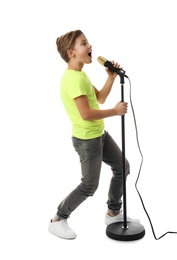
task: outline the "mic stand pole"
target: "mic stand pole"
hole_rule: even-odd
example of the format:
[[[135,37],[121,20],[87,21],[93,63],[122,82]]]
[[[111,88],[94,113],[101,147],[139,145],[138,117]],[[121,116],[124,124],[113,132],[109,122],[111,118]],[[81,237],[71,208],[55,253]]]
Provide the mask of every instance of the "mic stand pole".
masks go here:
[[[125,117],[123,114],[121,117],[122,138],[122,160],[123,180],[122,178],[123,184],[123,221],[113,223],[107,226],[106,233],[106,235],[110,238],[117,240],[124,241],[129,241],[141,239],[145,235],[145,231],[143,226],[141,224],[129,221],[127,223],[127,216],[126,195],[126,185],[125,164]],[[124,74],[120,74],[121,94],[121,101],[124,102]]]

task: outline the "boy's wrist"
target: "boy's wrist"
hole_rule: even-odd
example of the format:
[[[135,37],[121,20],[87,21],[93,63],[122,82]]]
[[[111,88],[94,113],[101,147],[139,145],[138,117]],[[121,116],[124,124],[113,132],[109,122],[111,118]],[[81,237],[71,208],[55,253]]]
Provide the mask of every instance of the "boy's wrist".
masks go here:
[[[117,76],[117,74],[115,75],[108,75],[108,79],[112,80],[113,82]]]

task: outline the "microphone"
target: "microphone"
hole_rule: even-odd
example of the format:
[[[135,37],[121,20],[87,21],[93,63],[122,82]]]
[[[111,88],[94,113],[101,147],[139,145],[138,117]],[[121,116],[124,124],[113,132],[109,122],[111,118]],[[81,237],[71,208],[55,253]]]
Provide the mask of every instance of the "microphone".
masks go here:
[[[126,76],[125,74],[125,70],[122,70],[124,69],[114,67],[112,63],[104,58],[100,56],[97,58],[97,59],[100,64],[104,66],[109,68],[111,70],[109,71],[115,72],[120,76],[124,76],[128,78],[127,74]]]

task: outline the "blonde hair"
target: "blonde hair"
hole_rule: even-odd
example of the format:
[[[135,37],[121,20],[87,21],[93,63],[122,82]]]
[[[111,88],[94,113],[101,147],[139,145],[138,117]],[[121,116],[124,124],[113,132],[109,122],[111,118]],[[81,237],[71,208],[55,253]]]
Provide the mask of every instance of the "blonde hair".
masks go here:
[[[75,44],[76,39],[82,34],[84,33],[80,30],[74,30],[76,31],[71,31],[63,35],[62,35],[56,39],[56,41],[57,49],[60,55],[65,62],[68,63],[69,59],[70,60],[68,56],[67,51],[69,49],[73,49]]]

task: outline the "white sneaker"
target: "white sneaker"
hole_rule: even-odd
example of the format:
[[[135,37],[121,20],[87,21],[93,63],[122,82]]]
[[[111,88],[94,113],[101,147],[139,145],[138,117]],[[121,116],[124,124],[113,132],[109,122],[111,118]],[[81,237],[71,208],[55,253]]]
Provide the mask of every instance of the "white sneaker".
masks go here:
[[[105,218],[105,224],[108,225],[116,222],[120,222],[124,221],[124,217],[122,213],[121,211],[121,213],[113,217],[109,216],[107,212]],[[137,219],[133,219],[129,217],[127,217],[127,221],[137,223],[139,224],[140,222],[141,221]]]
[[[76,238],[77,235],[76,234],[73,230],[69,227],[66,219],[62,219],[62,220],[55,222],[50,221],[48,229],[49,232],[61,238],[68,239],[72,239]]]

